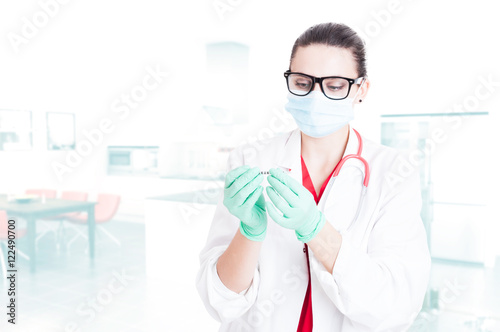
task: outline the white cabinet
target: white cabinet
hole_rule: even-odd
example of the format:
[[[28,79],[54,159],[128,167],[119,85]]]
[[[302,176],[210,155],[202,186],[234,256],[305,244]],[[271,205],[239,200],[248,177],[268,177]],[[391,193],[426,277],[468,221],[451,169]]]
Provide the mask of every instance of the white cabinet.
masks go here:
[[[215,210],[218,193],[199,191],[197,193],[170,195],[155,199],[146,199],[145,204],[146,239],[146,271],[149,284],[157,285],[155,291],[161,293],[163,301],[157,305],[165,306],[165,312],[176,314],[165,318],[169,325],[167,330],[178,331],[216,331],[219,325],[207,312],[196,290],[195,280],[199,265],[199,253],[205,244],[209,229]]]
[[[121,195],[121,202],[115,218],[116,220],[138,222],[144,222],[145,200],[147,197],[171,194],[187,191],[195,191],[207,188],[217,188],[223,185],[216,181],[188,180],[181,179],[138,176],[106,176],[100,185],[99,192],[106,192],[115,193]]]

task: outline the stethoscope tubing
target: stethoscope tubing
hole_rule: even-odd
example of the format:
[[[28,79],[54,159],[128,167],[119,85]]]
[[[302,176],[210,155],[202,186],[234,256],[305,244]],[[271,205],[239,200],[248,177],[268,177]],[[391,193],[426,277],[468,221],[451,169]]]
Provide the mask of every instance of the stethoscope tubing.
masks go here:
[[[357,153],[355,154],[351,154],[347,155],[341,159],[332,176],[334,178],[338,176],[341,169],[346,161],[352,158],[360,160],[364,165],[365,170],[365,174],[364,178],[363,185],[366,188],[368,185],[370,177],[370,170],[368,162],[364,159],[361,155],[363,148],[363,142],[361,137],[359,133],[353,128],[353,130],[355,133],[358,139],[359,144]]]
[[[358,149],[356,154],[351,154],[347,155],[341,159],[332,176],[334,179],[338,176],[341,169],[346,161],[350,159],[358,159],[364,164],[365,174],[363,182],[363,187],[361,192],[358,206],[357,211],[353,219],[345,231],[349,231],[354,223],[357,219],[361,210],[363,205],[366,192],[370,177],[370,170],[368,162],[364,159],[361,155],[363,148],[363,142],[361,137],[359,133],[353,128],[358,140],[359,144]]]

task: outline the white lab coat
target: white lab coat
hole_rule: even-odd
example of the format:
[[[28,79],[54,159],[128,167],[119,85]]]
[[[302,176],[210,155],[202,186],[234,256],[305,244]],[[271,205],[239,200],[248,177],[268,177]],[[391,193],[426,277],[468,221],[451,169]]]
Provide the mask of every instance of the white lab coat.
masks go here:
[[[342,234],[342,243],[332,273],[329,273],[310,249],[312,300],[314,331],[405,331],[421,309],[429,278],[430,260],[425,231],[420,215],[421,201],[419,174],[411,169],[400,152],[363,138],[364,145],[362,155],[370,165],[371,176],[362,208],[351,229],[346,231],[357,210],[364,172],[362,163],[354,159],[347,160],[335,181],[330,180],[318,204],[318,208],[324,213],[327,221]],[[221,195],[212,223],[206,244],[200,254],[200,267],[196,280],[198,292],[210,315],[222,323],[219,331],[296,331],[307,286],[307,263],[302,243],[297,240],[294,232],[278,225],[268,215],[268,228],[251,285],[239,294],[230,290],[219,279],[216,269],[217,260],[226,249],[239,227],[239,220],[227,211]],[[252,144],[240,146],[231,152],[228,162],[228,170],[244,165],[257,166],[264,170],[279,166],[291,169],[290,175],[302,184],[302,175],[300,154],[301,142],[300,130],[296,129],[290,133]],[[356,152],[358,147],[357,138],[351,127],[344,156]]]

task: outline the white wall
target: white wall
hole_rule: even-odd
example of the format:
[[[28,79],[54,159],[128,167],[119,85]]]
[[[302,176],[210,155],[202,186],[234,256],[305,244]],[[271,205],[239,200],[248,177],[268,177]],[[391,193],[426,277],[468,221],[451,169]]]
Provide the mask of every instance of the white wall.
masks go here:
[[[104,175],[103,160],[106,144],[159,144],[163,141],[198,137],[200,126],[193,126],[201,105],[191,89],[193,78],[204,70],[204,43],[231,39],[251,46],[251,122],[244,128],[229,133],[229,139],[242,140],[250,133],[255,132],[269,119],[270,109],[283,107],[285,92],[283,71],[287,68],[289,53],[294,40],[304,29],[317,22],[336,21],[348,23],[368,37],[368,71],[373,85],[367,101],[357,110],[359,116],[354,124],[378,140],[378,126],[372,126],[379,113],[422,112],[439,112],[469,94],[476,86],[479,75],[499,74],[497,63],[499,52],[490,32],[497,31],[496,14],[486,6],[489,2],[484,0],[458,4],[452,1],[372,1],[368,2],[308,1],[267,2],[263,1],[240,1],[220,18],[213,1],[150,1],[71,1],[61,6],[54,17],[26,44],[20,45],[17,54],[7,37],[9,33],[20,33],[23,25],[22,16],[30,19],[41,10],[38,1],[11,2],[0,11],[2,26],[0,77],[0,108],[33,110],[36,129],[34,152],[0,152],[2,183],[8,187],[39,185],[86,188],[97,187]],[[59,183],[51,170],[51,162],[64,160],[66,152],[45,151],[45,112],[76,112],[77,124],[77,141],[83,139],[82,132],[97,127],[101,118],[109,116],[116,124],[115,130],[83,162],[81,166]],[[113,101],[142,81],[146,66],[159,65],[171,75],[125,120],[120,119],[110,110]],[[491,109],[498,97],[489,99],[480,105],[482,109]],[[387,16],[390,10],[398,13]]]
[[[272,110],[282,111],[286,93],[283,71],[287,69],[291,46],[298,35],[312,24],[328,21],[344,22],[352,26],[368,39],[368,71],[372,84],[368,98],[357,109],[354,124],[365,136],[379,140],[378,116],[383,113],[447,112],[475,93],[480,77],[500,80],[498,61],[500,53],[494,32],[499,31],[497,12],[491,9],[487,0],[468,2],[419,0],[342,2],[338,1],[231,1],[232,7],[220,16],[214,5],[221,1],[72,1],[60,6],[48,23],[16,51],[9,39],[11,33],[22,34],[24,24],[23,17],[30,21],[41,12],[40,2],[31,0],[0,4],[1,39],[0,44],[0,109],[30,109],[34,116],[34,149],[30,152],[0,152],[0,192],[21,191],[28,187],[53,187],[57,189],[77,189],[95,192],[109,188],[105,173],[105,146],[133,144],[163,145],[172,141],[223,141],[230,146],[248,140],[248,136],[258,136],[274,114]],[[196,77],[205,73],[205,43],[229,40],[250,45],[249,124],[217,130],[209,126],[201,110],[202,101],[192,89],[203,89],[197,85]],[[45,112],[75,112],[77,142],[84,140],[83,131],[97,128],[102,118],[109,117],[115,125],[114,130],[69,174],[59,182],[52,168],[52,161],[64,162],[67,152],[46,151]],[[114,101],[142,82],[148,66],[168,71],[169,77],[123,120],[111,110]],[[491,112],[495,124],[499,124],[496,112],[498,101],[498,86],[492,95],[480,102],[475,110]],[[500,195],[495,191],[491,195],[497,202]],[[493,171],[493,182],[498,183],[498,175]],[[452,135],[462,135],[461,129]]]
[[[39,0],[3,1],[0,6],[0,109],[20,109],[34,111],[34,150],[26,152],[0,152],[0,192],[21,191],[28,187],[48,187],[90,191],[94,196],[98,191],[118,192],[127,197],[126,209],[140,210],[143,197],[204,188],[204,183],[142,178],[107,177],[105,173],[105,145],[164,145],[173,141],[223,141],[230,146],[262,133],[261,129],[269,126],[274,110],[282,112],[286,91],[283,73],[287,68],[292,44],[301,32],[315,23],[334,21],[349,24],[368,37],[368,72],[372,85],[367,99],[357,109],[354,124],[364,135],[376,141],[380,138],[379,114],[448,112],[476,92],[480,77],[493,77],[496,82],[500,81],[498,32],[500,28],[497,11],[489,0],[463,1],[402,0],[320,1],[211,0],[171,1],[153,0],[67,1],[38,33],[16,52],[8,39],[9,33],[21,33],[24,17],[30,19],[41,10]],[[195,79],[205,71],[205,43],[216,41],[235,41],[250,45],[249,112],[251,116],[248,124],[231,128],[211,128],[201,113],[202,102],[192,88],[200,89]],[[53,161],[64,161],[68,152],[46,151],[45,112],[75,112],[77,143],[84,139],[83,131],[97,128],[102,118],[109,117],[116,127],[73,172],[59,181],[51,166]],[[463,170],[463,176],[472,177],[477,171],[491,174],[491,186],[484,188],[490,207],[488,242],[497,245],[495,251],[500,254],[498,210],[500,179],[498,170],[498,149],[493,144],[500,142],[499,88],[481,102],[475,110],[491,112],[491,143],[491,164]],[[169,72],[169,77],[123,120],[110,110],[113,102],[142,82],[148,66]],[[450,134],[449,144],[459,144],[466,132],[465,127]],[[213,4],[232,3],[233,8],[220,17]],[[461,179],[457,177],[454,187],[462,191]],[[475,155],[464,155],[469,160]]]

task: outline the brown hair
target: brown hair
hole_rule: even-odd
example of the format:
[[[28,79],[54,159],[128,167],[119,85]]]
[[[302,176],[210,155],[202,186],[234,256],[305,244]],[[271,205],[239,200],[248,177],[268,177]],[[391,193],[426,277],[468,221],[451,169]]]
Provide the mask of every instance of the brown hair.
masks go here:
[[[298,48],[308,46],[314,44],[320,44],[342,48],[350,50],[357,65],[358,77],[367,77],[365,48],[365,44],[355,31],[346,25],[338,23],[322,23],[313,26],[304,31],[296,40],[293,46],[290,59],[290,66]]]

